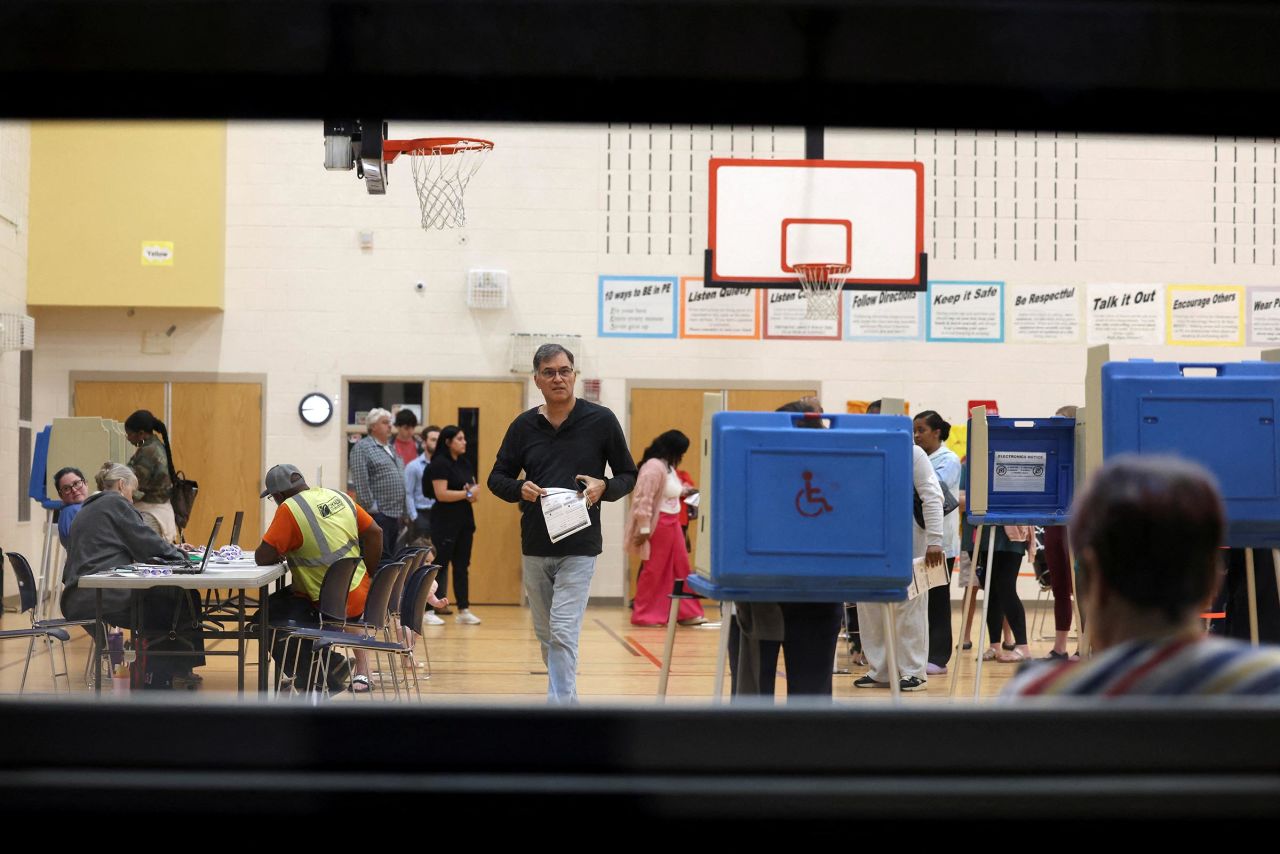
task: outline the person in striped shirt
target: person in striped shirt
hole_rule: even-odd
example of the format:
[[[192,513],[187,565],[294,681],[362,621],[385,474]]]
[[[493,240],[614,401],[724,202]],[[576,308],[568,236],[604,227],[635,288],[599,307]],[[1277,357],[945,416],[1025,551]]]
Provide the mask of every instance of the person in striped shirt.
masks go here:
[[[1075,504],[1070,527],[1071,542],[1081,562],[1080,598],[1088,617],[1095,653],[1090,660],[1038,663],[1027,667],[1005,686],[1006,697],[1066,696],[1280,695],[1280,646],[1253,647],[1240,641],[1205,636],[1198,617],[1213,593],[1218,578],[1225,524],[1222,500],[1212,476],[1200,466],[1177,458],[1122,456],[1102,467]]]

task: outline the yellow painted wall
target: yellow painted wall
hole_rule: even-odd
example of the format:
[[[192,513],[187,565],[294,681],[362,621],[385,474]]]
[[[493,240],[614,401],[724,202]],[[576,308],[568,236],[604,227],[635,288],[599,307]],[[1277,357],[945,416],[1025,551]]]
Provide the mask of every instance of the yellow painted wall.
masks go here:
[[[223,308],[225,268],[226,124],[221,122],[33,122],[31,126],[31,166],[28,304],[35,306],[90,306]],[[144,264],[143,244],[155,242],[172,243],[171,265]]]

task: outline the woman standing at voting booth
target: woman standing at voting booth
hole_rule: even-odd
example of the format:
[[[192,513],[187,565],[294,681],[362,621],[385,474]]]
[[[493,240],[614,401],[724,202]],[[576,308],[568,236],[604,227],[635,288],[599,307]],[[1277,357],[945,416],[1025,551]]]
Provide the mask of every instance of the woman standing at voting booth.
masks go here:
[[[931,675],[946,673],[952,650],[951,572],[960,550],[959,506],[943,517],[943,551],[946,563],[947,585],[931,588],[928,592],[928,625],[929,635],[927,672]],[[927,410],[915,416],[913,420],[914,441],[927,455],[941,486],[953,496],[959,494],[962,467],[959,458],[944,444],[950,434],[951,425],[935,411]]]
[[[639,576],[631,622],[640,626],[665,626],[669,615],[671,594],[675,581],[689,577],[690,566],[680,521],[682,499],[693,490],[679,479],[677,468],[690,444],[688,437],[678,430],[669,430],[657,436],[644,452],[631,502],[625,538],[629,550],[646,561],[644,572]],[[681,625],[695,625],[706,622],[702,607],[697,599],[681,600],[677,619]]]
[[[148,410],[136,410],[125,422],[126,439],[138,449],[127,463],[138,479],[138,488],[134,498],[134,507],[148,524],[169,542],[178,542],[178,527],[170,500],[177,475],[172,463],[172,452],[166,426]]]

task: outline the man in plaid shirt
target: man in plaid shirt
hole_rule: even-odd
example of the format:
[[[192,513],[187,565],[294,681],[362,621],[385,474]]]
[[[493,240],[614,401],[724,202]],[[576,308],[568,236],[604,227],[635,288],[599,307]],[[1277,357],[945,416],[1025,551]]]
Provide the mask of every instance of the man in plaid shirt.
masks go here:
[[[357,503],[367,511],[383,530],[383,559],[394,556],[397,541],[406,512],[406,498],[404,482],[404,464],[390,441],[393,430],[391,413],[381,407],[369,411],[366,421],[368,434],[353,446],[349,458],[349,479],[355,490]]]

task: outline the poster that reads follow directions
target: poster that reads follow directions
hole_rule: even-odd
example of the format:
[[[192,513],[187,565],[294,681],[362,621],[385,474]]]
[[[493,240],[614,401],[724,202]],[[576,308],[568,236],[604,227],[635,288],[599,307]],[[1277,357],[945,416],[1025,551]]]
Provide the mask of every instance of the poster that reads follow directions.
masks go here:
[[[1233,286],[1167,285],[1166,290],[1167,344],[1174,345],[1214,346],[1243,346],[1245,342],[1245,291],[1243,287]]]
[[[1022,343],[1074,343],[1080,340],[1082,324],[1080,306],[1081,287],[1075,285],[1019,285],[1010,288],[1008,307],[1009,340]]]
[[[919,340],[923,337],[925,300],[925,293],[895,291],[873,292],[846,291],[843,295],[846,340]]]
[[[1004,337],[1004,282],[932,281],[928,284],[927,301],[927,341],[938,342],[1001,343]]]
[[[1088,343],[1092,345],[1106,343],[1126,343],[1156,345],[1164,344],[1164,318],[1163,285],[1136,285],[1103,283],[1088,285],[1086,301]]]
[[[1269,347],[1280,345],[1280,286],[1274,287],[1257,287],[1248,289],[1248,340],[1250,345]]]
[[[603,337],[676,338],[678,283],[676,277],[612,276],[601,275],[599,281],[598,336]]]
[[[837,306],[837,317],[829,319],[810,319],[806,317],[807,301],[799,289],[778,289],[764,291],[764,339],[840,340],[841,331],[840,305]]]
[[[680,338],[696,339],[759,339],[761,326],[760,309],[760,289],[748,288],[704,288],[702,278],[681,278]]]

